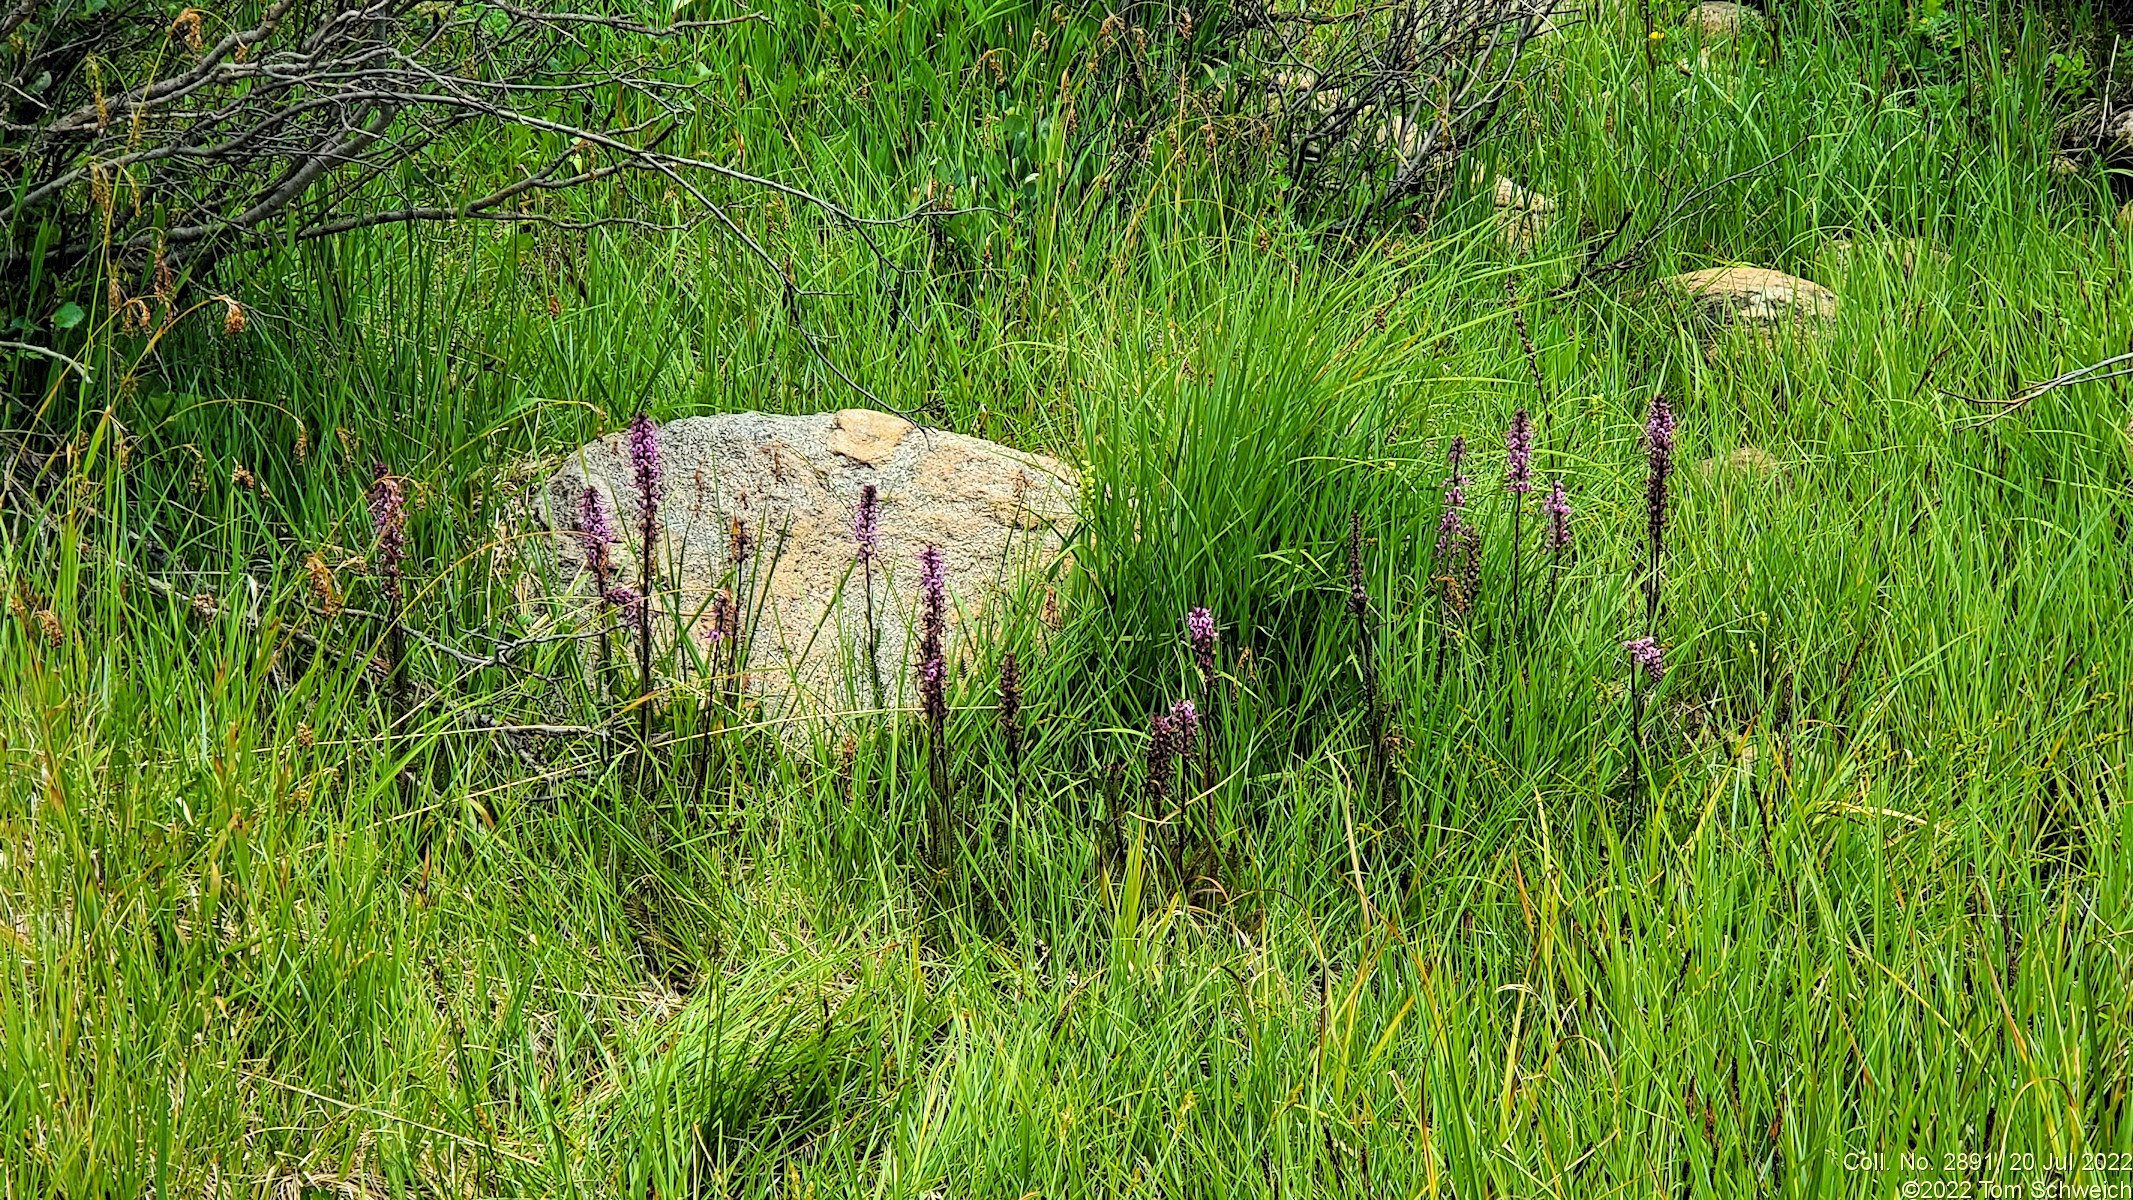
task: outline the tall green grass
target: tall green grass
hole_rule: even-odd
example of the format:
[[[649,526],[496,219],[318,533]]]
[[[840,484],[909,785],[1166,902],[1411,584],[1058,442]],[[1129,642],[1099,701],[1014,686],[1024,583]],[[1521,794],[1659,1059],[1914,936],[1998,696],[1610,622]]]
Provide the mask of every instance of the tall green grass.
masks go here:
[[[1208,150],[1198,117],[1137,126],[1115,61],[1088,68],[1098,23],[1006,6],[803,9],[703,47],[726,101],[700,115],[699,148],[889,213],[948,187],[978,210],[889,232],[893,273],[802,210],[735,193],[740,220],[828,296],[809,312],[833,360],[892,406],[1077,463],[1086,499],[1061,621],[1005,631],[1028,670],[1028,760],[1011,780],[991,708],[994,661],[978,655],[951,696],[959,852],[943,864],[920,855],[927,781],[913,723],[890,716],[798,749],[765,732],[721,734],[716,786],[637,789],[627,765],[566,779],[563,746],[541,772],[457,714],[563,725],[601,720],[564,642],[482,671],[419,648],[411,666],[439,695],[397,732],[364,674],[376,630],[316,613],[304,557],[318,552],[346,604],[370,604],[363,491],[378,460],[412,481],[416,624],[473,652],[528,631],[498,520],[540,466],[628,417],[861,404],[808,350],[747,260],[715,233],[377,232],[255,264],[236,291],[254,318],[239,338],[189,320],[153,349],[113,335],[91,390],[53,376],[42,420],[68,444],[4,523],[0,680],[0,1174],[6,1195],[1891,1195],[1907,1180],[2130,1182],[2102,1152],[2133,1153],[2128,764],[2133,439],[2123,389],[2077,385],[1987,425],[1972,402],[2124,349],[2126,253],[2100,176],[2052,172],[2045,59],[2063,32],[2014,9],[1957,10],[1964,50],[1907,12],[1784,9],[1776,33],[1700,59],[1684,31],[1649,44],[1637,12],[1597,8],[1536,55],[1486,165],[1558,199],[1562,213],[1530,252],[1509,248],[1463,180],[1430,224],[1344,256],[1292,223],[1239,127]],[[1830,327],[1757,339],[1710,326],[1649,285],[1663,273],[1731,261],[1795,269],[1843,296]],[[1206,711],[1216,786],[1194,798],[1219,846],[1187,895],[1137,779],[1149,714],[1189,695]],[[1516,407],[1536,414],[1536,474],[1569,485],[1578,544],[1551,594],[1528,512],[1523,623],[1513,623],[1501,432]],[[1663,619],[1650,629],[1640,603],[1643,404],[1659,390],[1683,416]],[[1468,437],[1485,588],[1472,614],[1447,625],[1430,580],[1449,438]],[[1391,803],[1372,795],[1344,542],[1356,512],[1393,742]],[[1550,295],[1627,206],[1635,235],[1686,192],[1776,156],[1655,237],[1648,262],[1610,284]],[[1647,632],[1669,647],[1637,755],[1623,640]],[[1189,606],[1220,623],[1222,678],[1203,691],[1182,638]],[[1535,386],[1504,295],[1515,280],[1542,378]],[[1151,155],[1097,187],[1122,144],[1154,133]],[[682,739],[707,736],[681,701],[657,714]],[[587,211],[661,202],[618,191]],[[1750,446],[1776,470],[1727,465]]]

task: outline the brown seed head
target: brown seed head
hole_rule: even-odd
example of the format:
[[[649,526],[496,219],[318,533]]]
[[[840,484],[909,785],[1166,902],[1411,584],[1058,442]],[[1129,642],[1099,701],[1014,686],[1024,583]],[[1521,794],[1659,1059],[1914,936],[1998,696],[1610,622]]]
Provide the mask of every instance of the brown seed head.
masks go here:
[[[328,616],[338,611],[340,601],[332,571],[320,554],[315,551],[307,555],[303,565],[308,578],[309,590]]]

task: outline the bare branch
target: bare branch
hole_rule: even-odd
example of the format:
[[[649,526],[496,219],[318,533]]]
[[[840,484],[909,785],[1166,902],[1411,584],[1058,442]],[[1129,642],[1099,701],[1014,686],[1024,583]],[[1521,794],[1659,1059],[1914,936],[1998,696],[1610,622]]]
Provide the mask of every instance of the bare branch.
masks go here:
[[[771,19],[760,12],[662,25],[514,0],[437,5],[418,0],[354,0],[326,6],[271,0],[250,24],[202,45],[199,23],[172,22],[160,0],[112,0],[99,14],[14,0],[0,20],[15,37],[0,81],[0,177],[11,181],[0,201],[0,291],[22,286],[34,257],[52,279],[92,264],[110,263],[114,288],[154,267],[159,273],[258,249],[397,224],[492,220],[571,230],[615,228],[668,232],[713,221],[771,275],[787,316],[828,372],[878,406],[881,401],[832,360],[802,310],[816,296],[731,216],[723,185],[776,194],[816,211],[832,228],[856,238],[883,271],[903,275],[880,231],[965,210],[928,205],[896,216],[867,216],[800,186],[665,146],[711,99],[702,82],[677,76],[673,40]],[[697,210],[683,219],[559,213],[546,197],[634,175],[669,182]],[[456,193],[462,174],[404,170],[466,148],[473,129],[523,138],[541,166],[479,195]],[[637,111],[611,123],[582,119],[581,99],[600,93],[600,111],[616,110],[606,89],[620,89]],[[158,63],[146,78],[104,79],[105,63]]]

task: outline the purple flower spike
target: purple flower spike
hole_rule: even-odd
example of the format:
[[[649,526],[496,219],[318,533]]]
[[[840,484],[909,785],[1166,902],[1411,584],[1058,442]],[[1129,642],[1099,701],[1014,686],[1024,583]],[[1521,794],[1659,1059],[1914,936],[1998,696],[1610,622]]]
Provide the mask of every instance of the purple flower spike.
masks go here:
[[[1000,664],[998,687],[998,715],[1010,763],[1018,762],[1021,751],[1023,732],[1020,718],[1023,696],[1020,668],[1015,655],[1010,652],[1003,654]]]
[[[611,587],[612,563],[610,549],[616,538],[599,493],[592,486],[586,486],[581,496],[580,513],[581,538],[584,542],[587,568],[593,574],[596,592],[603,594]]]
[[[1187,632],[1197,668],[1205,684],[1211,684],[1215,669],[1216,626],[1210,611],[1204,607],[1194,607],[1186,615]]]
[[[1440,525],[1436,551],[1441,557],[1460,541],[1466,528],[1463,512],[1466,503],[1465,490],[1468,480],[1462,469],[1466,452],[1466,445],[1464,436],[1455,436],[1448,449],[1447,462],[1450,475],[1446,481],[1445,508]]]
[[[1649,462],[1646,493],[1648,533],[1652,556],[1651,575],[1654,580],[1651,607],[1656,612],[1656,583],[1668,514],[1668,482],[1671,472],[1675,440],[1676,418],[1662,395],[1654,395],[1645,428],[1645,439]]]
[[[1559,554],[1568,550],[1573,542],[1569,522],[1572,514],[1562,480],[1558,478],[1553,481],[1551,490],[1543,505],[1548,520],[1547,542],[1550,549]]]
[[[1150,739],[1147,754],[1146,791],[1150,798],[1159,802],[1168,797],[1174,776],[1177,747],[1177,733],[1173,717],[1158,711],[1150,718]]]
[[[867,484],[862,487],[854,525],[854,539],[857,547],[856,558],[864,566],[875,557],[877,545],[878,495],[876,484]]]
[[[709,628],[706,634],[706,641],[713,646],[732,638],[735,612],[731,596],[722,589],[713,598],[710,614]]]
[[[1195,705],[1190,699],[1180,699],[1173,705],[1169,715],[1170,730],[1174,743],[1175,751],[1180,758],[1190,759],[1194,753],[1200,727],[1200,718]]]
[[[938,730],[945,721],[946,714],[945,695],[945,663],[940,657],[926,659],[921,665],[919,679],[922,711],[928,723]]]
[[[1624,642],[1623,647],[1629,654],[1635,667],[1641,668],[1654,683],[1662,679],[1665,669],[1662,647],[1652,637],[1646,636]]]
[[[636,625],[644,615],[643,610],[644,600],[642,595],[634,589],[624,586],[616,586],[606,590],[602,597],[603,601],[620,612],[625,625]]]
[[[627,431],[627,450],[634,483],[639,498],[641,535],[648,546],[654,538],[656,531],[658,497],[661,475],[661,468],[656,425],[646,413],[641,411],[632,418]]]
[[[1532,431],[1530,417],[1526,409],[1517,409],[1506,437],[1508,457],[1506,485],[1511,492],[1525,494],[1532,490],[1530,467],[1532,447]]]
[[[919,679],[922,708],[927,720],[937,732],[942,728],[946,716],[945,693],[945,661],[943,645],[946,605],[944,560],[939,547],[929,545],[922,549],[920,555],[920,616]]]
[[[1655,395],[1651,402],[1645,429],[1645,442],[1655,464],[1663,459],[1670,462],[1674,446],[1674,436],[1677,424],[1675,415],[1663,395]]]
[[[735,517],[731,524],[729,540],[729,554],[731,562],[736,566],[746,563],[753,553],[754,541],[744,518]]]
[[[407,546],[405,498],[401,482],[390,474],[386,464],[380,462],[375,465],[374,483],[366,499],[378,541],[378,572],[396,593]]]
[[[930,545],[923,548],[919,556],[920,572],[921,628],[923,643],[932,649],[929,657],[939,656],[940,642],[944,629],[946,605],[944,560],[940,548]]]
[[[1362,559],[1362,525],[1360,512],[1352,512],[1348,548],[1348,568],[1350,587],[1348,607],[1350,613],[1359,623],[1368,615],[1369,599]]]

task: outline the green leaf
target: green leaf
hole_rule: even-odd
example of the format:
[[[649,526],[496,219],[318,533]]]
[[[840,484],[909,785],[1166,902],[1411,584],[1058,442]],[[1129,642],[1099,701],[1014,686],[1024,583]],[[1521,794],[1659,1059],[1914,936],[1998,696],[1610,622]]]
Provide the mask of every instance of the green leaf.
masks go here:
[[[59,330],[71,330],[80,324],[85,315],[84,310],[78,305],[70,301],[61,305],[54,314],[53,323]]]

